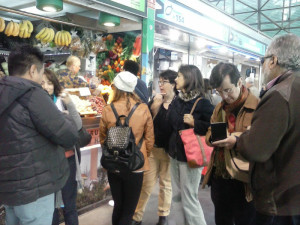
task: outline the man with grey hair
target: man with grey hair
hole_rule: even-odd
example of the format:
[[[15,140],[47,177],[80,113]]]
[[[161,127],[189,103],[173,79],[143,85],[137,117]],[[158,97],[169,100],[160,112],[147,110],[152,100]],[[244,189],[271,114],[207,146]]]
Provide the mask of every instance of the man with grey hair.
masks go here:
[[[250,169],[251,186],[253,191],[254,201],[257,212],[256,225],[296,225],[300,224],[300,116],[300,38],[292,34],[288,34],[276,38],[272,41],[267,50],[265,56],[261,59],[264,81],[267,85],[267,90],[263,96],[254,114],[250,129],[242,134],[239,138],[231,136],[217,143],[229,148],[236,145],[236,150],[240,152],[245,158],[251,162]]]
[[[255,87],[254,82],[254,78],[252,77],[247,77],[245,80],[245,87],[249,89],[252,94],[256,97],[259,98],[260,93],[257,87]]]

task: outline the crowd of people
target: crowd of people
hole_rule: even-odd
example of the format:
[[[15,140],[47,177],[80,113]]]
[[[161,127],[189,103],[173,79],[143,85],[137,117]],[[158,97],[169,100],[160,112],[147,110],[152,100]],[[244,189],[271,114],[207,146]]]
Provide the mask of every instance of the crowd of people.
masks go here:
[[[300,122],[297,116],[300,111],[299,99],[300,93],[300,37],[290,34],[274,38],[261,60],[265,89],[259,96],[258,91],[253,89],[253,80],[249,79],[244,83],[235,64],[221,62],[214,67],[208,80],[204,80],[198,67],[191,65],[181,65],[178,71],[167,70],[160,74],[158,83],[160,92],[149,100],[147,86],[137,76],[140,69],[137,63],[130,61],[125,62],[124,70],[115,77],[112,86],[113,94],[112,103],[104,107],[99,127],[101,145],[106,144],[108,131],[117,124],[116,114],[132,118],[127,122],[130,127],[144,159],[144,164],[140,169],[132,171],[112,169],[107,171],[108,179],[114,203],[112,218],[112,225],[141,225],[146,206],[156,182],[159,181],[158,218],[157,225],[166,225],[170,223],[180,225],[206,225],[205,216],[198,198],[198,193],[203,167],[193,168],[188,165],[184,144],[180,135],[181,130],[193,128],[195,134],[206,137],[206,144],[213,147],[211,158],[201,187],[210,186],[215,215],[215,224],[223,225],[300,225],[300,181],[299,176]],[[6,225],[40,225],[59,224],[58,209],[62,204],[65,222],[69,225],[79,224],[76,206],[77,191],[80,174],[80,152],[78,144],[79,132],[82,128],[82,121],[68,94],[63,89],[84,82],[76,75],[81,67],[77,57],[70,57],[67,61],[67,69],[57,75],[43,66],[43,55],[37,48],[26,45],[12,51],[8,59],[9,76],[0,79],[0,203],[6,208]],[[210,125],[215,123],[225,123],[227,128],[227,138],[216,141],[212,137],[213,131]],[[239,169],[241,164],[247,169]],[[130,113],[134,107],[134,114]]]

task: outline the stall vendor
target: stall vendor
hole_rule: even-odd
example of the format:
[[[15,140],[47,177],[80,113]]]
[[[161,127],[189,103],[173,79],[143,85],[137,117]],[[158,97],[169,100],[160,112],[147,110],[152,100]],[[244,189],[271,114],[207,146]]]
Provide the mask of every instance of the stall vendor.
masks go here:
[[[66,63],[67,69],[64,69],[57,72],[58,78],[61,86],[65,88],[71,88],[86,87],[87,85],[86,81],[78,76],[78,72],[79,72],[81,66],[81,62],[79,58],[75,56],[69,56]]]

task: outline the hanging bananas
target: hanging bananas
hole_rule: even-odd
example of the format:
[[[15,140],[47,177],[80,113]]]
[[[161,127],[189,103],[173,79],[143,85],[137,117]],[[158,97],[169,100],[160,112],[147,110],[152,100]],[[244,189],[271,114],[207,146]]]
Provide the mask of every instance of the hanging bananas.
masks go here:
[[[30,38],[31,34],[33,30],[33,26],[31,22],[27,20],[23,20],[21,24],[20,23],[19,33],[19,37],[22,38]]]
[[[54,40],[56,45],[63,46],[69,46],[69,43],[70,45],[72,39],[70,33],[67,31],[61,30],[63,31],[58,31],[55,36],[55,39]]]
[[[5,28],[5,22],[3,18],[0,18],[0,32],[3,32]]]
[[[52,28],[48,28],[46,27],[42,29],[35,37],[35,38],[39,40],[43,43],[46,44],[44,43],[49,43],[53,41],[55,34],[54,30]]]
[[[6,35],[9,36],[15,36],[15,37],[19,35],[19,24],[12,21],[10,21],[6,27],[5,32]]]

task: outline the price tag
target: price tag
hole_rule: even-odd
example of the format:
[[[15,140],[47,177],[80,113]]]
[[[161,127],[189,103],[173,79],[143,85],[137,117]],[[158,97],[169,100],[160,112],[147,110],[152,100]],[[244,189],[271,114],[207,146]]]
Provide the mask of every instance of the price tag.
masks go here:
[[[80,97],[81,96],[90,96],[91,94],[91,93],[88,87],[82,87],[84,88],[79,88]]]

